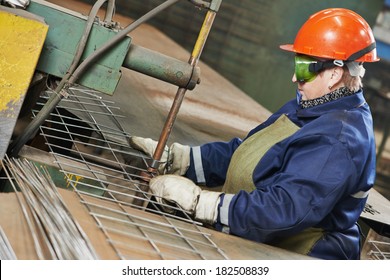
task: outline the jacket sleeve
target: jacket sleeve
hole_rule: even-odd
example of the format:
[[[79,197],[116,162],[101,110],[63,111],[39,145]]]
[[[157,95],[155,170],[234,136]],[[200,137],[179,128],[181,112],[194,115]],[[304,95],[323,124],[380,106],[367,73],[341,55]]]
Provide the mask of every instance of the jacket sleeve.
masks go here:
[[[231,157],[234,152],[243,141],[239,138],[234,138],[228,142],[214,142],[191,148],[190,157],[190,165],[185,176],[200,185],[206,185],[209,187],[214,187],[223,185],[225,181],[227,171]]]
[[[251,193],[240,191],[236,195],[225,194],[219,209],[219,221],[216,225],[217,229],[226,228],[232,234],[260,242],[266,242],[276,237],[294,234],[306,228],[318,225],[331,211],[335,205],[345,193],[348,185],[356,183],[358,175],[347,149],[342,143],[333,138],[316,135],[312,135],[288,144],[281,142],[269,150],[256,167],[253,176],[256,189]]]

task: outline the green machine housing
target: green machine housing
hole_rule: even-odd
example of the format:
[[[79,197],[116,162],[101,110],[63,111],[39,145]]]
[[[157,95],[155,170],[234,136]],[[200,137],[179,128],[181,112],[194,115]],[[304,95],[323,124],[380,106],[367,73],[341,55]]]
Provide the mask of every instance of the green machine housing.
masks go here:
[[[191,66],[187,63],[143,47],[131,44],[131,37],[127,37],[108,51],[93,64],[80,78],[77,83],[92,89],[108,94],[113,94],[121,77],[121,67],[125,67],[169,83],[191,90],[199,83],[200,70]],[[43,18],[45,22],[50,26],[37,67],[39,71],[61,78],[65,75],[71,64],[86,25],[87,17],[83,15],[45,1],[35,0],[27,7],[27,11]],[[116,35],[118,31],[117,26],[103,22],[96,18],[84,52],[82,58],[84,60],[101,46]]]

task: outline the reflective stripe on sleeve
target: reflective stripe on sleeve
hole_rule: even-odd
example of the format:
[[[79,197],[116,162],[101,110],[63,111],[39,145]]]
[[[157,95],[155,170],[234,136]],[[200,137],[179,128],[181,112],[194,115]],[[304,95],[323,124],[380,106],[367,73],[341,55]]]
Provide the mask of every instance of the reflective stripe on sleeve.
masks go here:
[[[351,196],[358,199],[362,199],[368,197],[369,193],[369,191],[363,192],[365,191],[360,191],[358,192],[351,195]]]
[[[223,225],[228,226],[229,226],[229,208],[231,201],[234,196],[234,194],[225,194],[224,196],[223,203],[219,210],[220,217],[220,221]]]
[[[200,146],[194,146],[196,147],[192,147],[192,151],[194,163],[194,167],[196,176],[197,183],[200,184],[205,184],[206,182],[203,167],[202,162],[201,151]]]

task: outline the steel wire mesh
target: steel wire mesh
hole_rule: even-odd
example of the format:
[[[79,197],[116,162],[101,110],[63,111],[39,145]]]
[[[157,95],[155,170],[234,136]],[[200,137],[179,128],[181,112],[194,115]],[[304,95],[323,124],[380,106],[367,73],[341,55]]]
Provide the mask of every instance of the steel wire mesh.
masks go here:
[[[212,240],[209,235],[200,229],[200,224],[192,219],[189,215],[176,206],[166,204],[160,205],[150,193],[143,191],[142,185],[146,184],[140,175],[142,171],[146,173],[152,158],[136,150],[131,149],[128,144],[128,140],[131,134],[124,130],[118,119],[127,117],[121,114],[120,109],[112,102],[106,100],[97,92],[79,86],[75,86],[68,89],[68,97],[63,99],[40,128],[40,133],[67,183],[78,195],[82,204],[86,207],[100,229],[106,237],[109,244],[113,247],[119,258],[124,259],[138,259],[142,258],[161,259],[228,259],[226,255]],[[56,94],[47,89],[42,95],[33,114],[35,115],[51,94]],[[170,214],[161,210],[161,206],[169,210]],[[142,200],[141,205],[134,202]],[[128,211],[134,208],[138,211]]]

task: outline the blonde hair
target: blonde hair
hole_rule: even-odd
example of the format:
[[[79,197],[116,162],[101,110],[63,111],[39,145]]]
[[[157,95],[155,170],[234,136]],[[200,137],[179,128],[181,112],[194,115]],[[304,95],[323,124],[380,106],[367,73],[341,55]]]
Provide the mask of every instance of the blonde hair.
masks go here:
[[[344,69],[343,73],[342,80],[344,84],[350,91],[355,92],[359,91],[363,86],[362,80],[360,76],[352,76],[346,66],[344,66],[343,69]]]

